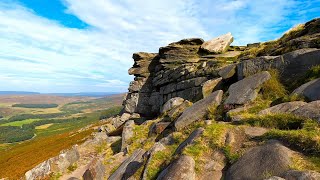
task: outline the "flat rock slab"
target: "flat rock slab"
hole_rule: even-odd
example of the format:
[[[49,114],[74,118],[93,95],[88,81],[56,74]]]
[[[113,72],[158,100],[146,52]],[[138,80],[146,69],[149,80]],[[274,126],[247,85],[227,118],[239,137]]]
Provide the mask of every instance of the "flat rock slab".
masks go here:
[[[128,146],[128,142],[133,136],[133,132],[134,126],[135,124],[133,120],[130,120],[126,122],[123,128],[122,135],[122,140],[121,151],[124,151],[127,146]]]
[[[268,141],[264,146],[255,147],[248,151],[235,163],[228,169],[226,176],[226,180],[261,180],[265,178],[266,173],[271,176],[280,176],[284,173],[289,170],[289,167],[291,163],[291,159],[293,152],[289,149],[277,141]]]
[[[287,180],[319,180],[320,178],[320,173],[312,171],[303,171],[291,170],[287,172],[286,171],[285,178]]]
[[[302,101],[293,101],[291,102],[287,102],[279,104],[263,110],[258,113],[261,115],[269,114],[286,113],[290,113],[304,105],[308,104],[307,103]]]
[[[244,127],[244,132],[248,137],[252,138],[261,136],[268,132],[269,130],[265,128],[259,127],[255,127],[247,126],[249,127]]]
[[[195,166],[195,162],[193,158],[189,156],[183,155],[179,157],[179,159],[170,164],[166,169],[161,172],[157,179],[158,180],[194,180],[196,179]]]
[[[222,100],[223,91],[221,90],[219,90],[214,92],[207,97],[195,103],[190,107],[185,110],[179,118],[175,121],[174,125],[176,129],[176,130],[180,130],[195,121],[200,120],[206,115],[207,115],[208,107],[212,105],[220,105],[220,104]]]
[[[201,45],[201,49],[208,52],[213,53],[222,53],[226,51],[229,46],[233,41],[233,37],[231,33],[229,31],[229,33],[222,35],[218,37],[217,37],[205,42]]]
[[[143,164],[144,160],[143,155],[144,155],[146,151],[142,149],[136,149],[131,156],[122,163],[119,167],[108,179],[109,180],[127,179],[131,177]]]
[[[302,85],[293,91],[292,94],[296,94],[301,95],[305,97],[309,100],[311,101],[320,100],[320,78],[318,78]]]
[[[266,71],[259,73],[248,77],[233,84],[228,88],[229,95],[224,104],[235,104],[240,105],[245,104],[251,102],[256,99],[259,90],[262,84],[271,78],[271,75]]]
[[[190,145],[198,138],[203,134],[204,130],[204,128],[199,128],[195,130],[194,130],[185,141],[184,141],[179,145],[174,154],[174,155],[179,154],[189,145]]]
[[[82,176],[83,180],[94,180],[92,179],[98,180],[102,180],[104,179],[105,167],[99,159],[94,159],[90,164],[88,168]]]

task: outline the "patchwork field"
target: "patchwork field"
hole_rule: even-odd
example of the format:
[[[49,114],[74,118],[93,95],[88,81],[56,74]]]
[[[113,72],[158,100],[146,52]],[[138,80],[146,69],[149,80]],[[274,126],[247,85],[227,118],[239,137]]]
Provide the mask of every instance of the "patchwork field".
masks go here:
[[[33,167],[37,164],[51,157],[56,155],[63,149],[69,148],[73,145],[81,142],[90,136],[93,126],[98,125],[102,116],[111,116],[120,112],[123,94],[119,95],[113,95],[101,98],[83,97],[66,97],[38,95],[14,96],[0,96],[0,178],[7,177],[10,179],[19,179],[25,172]],[[84,129],[82,129],[88,126],[92,128]],[[58,104],[55,108],[52,104]]]

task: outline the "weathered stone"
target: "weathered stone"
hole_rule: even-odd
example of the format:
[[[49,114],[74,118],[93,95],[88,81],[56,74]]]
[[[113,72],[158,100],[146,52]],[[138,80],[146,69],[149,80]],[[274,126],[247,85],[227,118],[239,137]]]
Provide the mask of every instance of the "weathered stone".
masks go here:
[[[304,105],[308,103],[301,101],[293,101],[291,102],[287,102],[279,104],[263,110],[258,113],[261,115],[268,114],[285,113],[290,113]]]
[[[236,141],[234,133],[232,131],[228,131],[225,136],[225,146],[227,146],[231,147]]]
[[[184,99],[179,97],[176,97],[172,98],[165,103],[162,108],[162,111],[161,112],[163,113],[168,111],[175,107],[176,107],[180,105],[184,102]]]
[[[32,169],[26,172],[25,175],[26,180],[27,180],[44,179],[49,176],[50,172],[51,174],[50,165],[50,160],[48,160],[46,161],[42,163],[41,163]]]
[[[227,79],[233,77],[236,73],[236,64],[231,64],[229,65],[228,65],[222,68],[218,73],[223,79]]]
[[[255,147],[248,151],[235,163],[231,166],[227,172],[226,176],[226,180],[240,180],[244,179],[249,180],[255,180],[264,179],[266,173],[271,176],[280,176],[289,169],[291,163],[291,159],[293,152],[289,149],[284,146],[277,141],[268,141],[264,146]]]
[[[265,70],[276,69],[279,71],[280,79],[284,84],[289,85],[296,80],[304,77],[305,73],[312,67],[316,65],[320,64],[320,49],[313,49],[309,48],[307,49],[301,49],[291,52],[285,54],[280,56],[270,56],[258,57],[254,59],[247,60],[240,62],[237,66],[237,71],[238,79],[242,79],[249,76]]]
[[[192,157],[184,155],[181,155],[179,159],[170,164],[165,170],[163,170],[157,178],[157,180],[181,180],[194,180],[196,179],[195,166],[195,162]]]
[[[265,128],[260,127],[256,127],[246,126],[248,127],[244,127],[244,132],[249,138],[253,138],[261,136],[268,132],[269,130]]]
[[[149,135],[150,136],[153,134],[161,134],[170,123],[171,122],[157,122],[159,123],[154,123],[154,124],[150,126]]]
[[[229,95],[224,104],[239,104],[237,105],[245,104],[251,102],[257,98],[258,92],[260,88],[263,83],[271,78],[271,75],[266,71],[259,73],[248,77],[233,84],[228,88]]]
[[[144,160],[143,156],[145,153],[146,152],[142,149],[136,149],[131,156],[122,163],[119,167],[108,179],[109,180],[127,179],[131,177],[143,164]]]
[[[309,100],[311,101],[320,100],[320,78],[318,78],[302,85],[293,91],[292,94],[296,94],[301,95],[305,97]]]
[[[95,158],[90,164],[88,168],[82,176],[83,180],[102,180],[104,179],[105,167],[102,163],[98,158]]]
[[[233,41],[233,37],[230,32],[229,33],[222,35],[218,37],[212,39],[206,42],[205,42],[201,45],[201,49],[208,52],[213,53],[222,53],[226,51],[229,46]]]
[[[320,100],[318,101],[313,101],[300,107],[292,112],[294,114],[298,116],[299,116],[312,119],[318,120],[319,124],[320,122]]]
[[[126,122],[123,128],[122,135],[122,139],[121,152],[122,150],[123,152],[128,145],[128,141],[133,137],[134,121],[132,120],[130,120]]]
[[[168,136],[161,139],[160,140],[159,142],[164,145],[170,145],[174,144],[175,140],[172,134],[169,134]]]
[[[66,151],[67,152],[62,153],[55,157],[51,159],[51,164],[50,164],[52,173],[53,172],[65,172],[67,169],[69,167],[78,161],[80,157],[80,155],[77,149],[75,147],[71,149]]]
[[[204,130],[204,128],[198,128],[192,132],[187,139],[180,144],[177,148],[174,154],[174,155],[178,154],[182,154],[180,153],[189,145],[193,144],[193,142],[203,134]]]
[[[284,176],[286,180],[319,180],[320,178],[320,174],[319,172],[309,171],[303,171],[291,170],[287,172],[286,172]]]
[[[170,110],[167,114],[170,119],[170,121],[173,121],[181,115],[185,109],[191,106],[192,106],[193,103],[187,100],[186,99],[183,103],[178,106],[175,107]]]
[[[189,80],[182,81],[176,84],[176,89],[177,91],[180,90],[186,89],[194,87],[199,86],[208,79],[205,77],[196,77],[198,78],[187,79]]]
[[[109,144],[111,144],[120,140],[121,140],[121,136],[110,136],[112,137],[107,137],[106,142]]]
[[[177,130],[180,130],[195,121],[200,120],[206,116],[208,111],[208,107],[214,105],[218,105],[221,103],[222,99],[223,91],[221,90],[219,90],[212,93],[212,94],[205,98],[195,103],[190,107],[185,110],[179,118],[175,121],[174,125]]]
[[[287,180],[277,176],[271,176],[273,177],[270,177],[266,179],[263,180]]]
[[[124,108],[125,112],[132,113],[136,112],[137,105],[139,100],[139,93],[128,93],[126,99],[123,104],[124,106]]]
[[[212,79],[205,82],[202,87],[202,93],[204,98],[208,96],[213,92],[216,90],[218,90],[221,86],[222,82],[222,78],[220,77],[221,78]]]
[[[212,155],[211,155],[202,161],[204,161],[204,167],[203,171],[198,175],[201,176],[197,179],[201,179],[208,180],[206,179],[218,180],[222,179],[223,175],[223,172],[226,165],[226,158],[223,152],[219,151],[214,151]]]

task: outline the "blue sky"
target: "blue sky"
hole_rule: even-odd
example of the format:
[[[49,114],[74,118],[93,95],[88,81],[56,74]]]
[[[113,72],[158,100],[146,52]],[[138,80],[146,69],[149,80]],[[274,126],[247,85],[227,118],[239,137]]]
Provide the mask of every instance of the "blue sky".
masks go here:
[[[150,52],[157,52],[159,47],[184,38],[195,37],[200,37],[206,40],[231,31],[235,40],[233,44],[238,45],[244,45],[248,43],[271,40],[278,38],[287,30],[297,24],[302,23],[320,16],[320,0],[304,1],[288,0],[174,0],[56,0],[0,0],[0,91],[14,90],[46,92],[126,92],[129,83],[134,77],[127,75],[127,70],[132,66],[133,62],[131,58],[133,52],[143,51]]]

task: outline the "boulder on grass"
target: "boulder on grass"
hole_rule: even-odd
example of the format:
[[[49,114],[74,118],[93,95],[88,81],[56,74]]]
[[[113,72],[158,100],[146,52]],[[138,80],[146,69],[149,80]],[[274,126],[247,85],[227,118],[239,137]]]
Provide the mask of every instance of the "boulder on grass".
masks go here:
[[[272,140],[268,142],[263,146],[255,147],[248,151],[235,163],[228,169],[226,176],[226,180],[244,180],[242,179],[251,180],[260,180],[264,179],[266,175],[273,176],[280,176],[284,173],[289,170],[291,164],[291,160],[293,152],[289,149],[277,141]]]
[[[212,94],[205,98],[195,103],[190,107],[185,110],[179,118],[175,121],[174,125],[177,130],[180,130],[195,121],[200,120],[206,116],[208,111],[208,107],[212,106],[213,105],[220,105],[220,104],[222,100],[223,91],[221,90],[219,90],[212,93]]]
[[[296,94],[301,95],[305,97],[309,100],[311,101],[320,100],[320,78],[318,78],[302,85],[293,91],[292,94]]]
[[[161,112],[163,113],[168,111],[177,106],[178,106],[184,102],[184,99],[180,97],[175,97],[173,98],[172,98],[165,103],[162,108],[162,111]]]
[[[256,99],[257,96],[259,91],[262,84],[271,78],[271,75],[266,71],[259,73],[248,77],[233,84],[228,88],[229,95],[224,104],[233,104],[240,105],[245,104],[251,102]]]
[[[292,112],[294,114],[298,116],[299,116],[316,120],[320,123],[320,100],[316,101],[314,101],[304,105],[297,109]]]
[[[157,179],[158,180],[194,180],[196,179],[195,166],[195,162],[193,158],[189,156],[183,155],[179,157],[179,159],[170,164],[166,169],[161,172]]]

